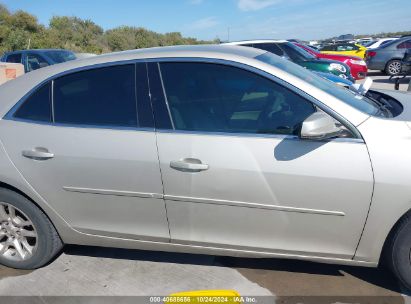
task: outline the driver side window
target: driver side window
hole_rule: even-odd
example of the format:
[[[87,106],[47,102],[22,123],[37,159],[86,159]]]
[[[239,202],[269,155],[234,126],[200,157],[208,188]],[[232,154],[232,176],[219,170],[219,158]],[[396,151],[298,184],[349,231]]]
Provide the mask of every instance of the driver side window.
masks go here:
[[[29,53],[28,55],[27,53],[27,71],[32,71],[40,68],[45,67],[49,65],[47,61],[42,57],[39,55],[33,53]]]
[[[203,63],[161,63],[160,67],[166,95],[172,119],[176,130],[236,133],[277,134],[298,135],[303,121],[315,111],[313,104],[290,90],[272,81],[251,72],[238,68],[219,64]]]

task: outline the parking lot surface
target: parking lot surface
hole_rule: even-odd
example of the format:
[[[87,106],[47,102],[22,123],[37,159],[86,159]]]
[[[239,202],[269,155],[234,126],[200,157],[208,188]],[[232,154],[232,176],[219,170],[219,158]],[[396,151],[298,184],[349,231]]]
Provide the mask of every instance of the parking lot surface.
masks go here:
[[[380,71],[370,70],[367,75],[373,79],[373,83],[372,88],[379,89],[394,90],[394,82],[393,80],[389,80],[389,77],[385,75]],[[407,76],[407,77],[401,80],[400,83],[399,90],[402,91],[407,91],[410,82],[411,76]],[[363,79],[362,81],[358,81],[359,83],[363,83]]]
[[[245,296],[275,296],[276,303],[411,303],[390,273],[382,269],[340,266],[289,260],[269,259],[248,259],[199,255],[168,253],[93,247],[67,246],[61,256],[45,267],[32,271],[15,270],[0,266],[0,295],[19,296],[113,296],[166,295],[182,291],[212,289],[233,289]],[[392,89],[395,85],[379,72],[371,71],[370,75],[374,80],[373,88]],[[407,90],[409,78],[400,85],[400,90]]]
[[[273,259],[252,259],[169,253],[94,247],[67,246],[63,254],[46,267],[33,271],[12,270],[4,267],[0,267],[0,294],[14,296],[117,296],[167,295],[176,292],[192,290],[217,289],[233,289],[245,296],[276,296],[276,303],[301,303],[302,298],[305,303],[407,303],[395,280],[389,272],[379,269],[320,264],[300,261]]]

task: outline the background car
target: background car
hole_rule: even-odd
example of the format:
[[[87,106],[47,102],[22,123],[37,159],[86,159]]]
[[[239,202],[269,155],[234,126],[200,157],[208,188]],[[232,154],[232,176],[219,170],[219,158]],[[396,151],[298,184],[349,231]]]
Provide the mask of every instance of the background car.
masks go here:
[[[399,74],[401,72],[402,60],[405,54],[406,50],[411,49],[411,37],[405,37],[390,42],[375,49],[369,50],[366,53],[366,60],[368,68],[374,70],[380,70],[391,76]]]
[[[322,53],[315,49],[307,45],[299,43],[294,43],[299,47],[303,48],[303,49],[311,54],[316,57],[319,58],[334,60],[342,62],[346,64],[350,67],[352,77],[357,80],[366,78],[367,73],[368,69],[366,63],[362,58],[353,56],[344,55],[328,54]]]
[[[390,42],[391,41],[397,40],[399,38],[382,38],[376,41],[372,41],[364,45],[367,49],[374,49],[386,44]]]
[[[336,44],[330,44],[323,47],[320,50],[321,53],[336,54],[340,54],[352,56],[356,56],[364,59],[367,48],[359,44],[349,43],[338,43]]]
[[[244,41],[225,43],[227,45],[238,45],[252,47],[268,51],[274,54],[288,59],[299,65],[304,67],[310,70],[333,74],[347,79],[354,83],[356,81],[351,75],[350,69],[348,65],[342,62],[324,59],[319,59],[290,42],[283,40],[247,40],[249,41]]]
[[[10,52],[6,52],[2,57],[0,61],[4,62],[21,63],[24,65],[25,71],[26,73],[31,71],[51,65],[77,59],[74,53],[68,50],[60,49],[33,49],[31,50],[23,50]]]

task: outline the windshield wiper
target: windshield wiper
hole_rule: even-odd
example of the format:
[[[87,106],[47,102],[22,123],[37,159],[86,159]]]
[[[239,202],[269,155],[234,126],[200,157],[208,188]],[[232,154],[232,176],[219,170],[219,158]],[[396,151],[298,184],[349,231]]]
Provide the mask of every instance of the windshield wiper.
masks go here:
[[[379,113],[385,113],[384,117],[393,117],[393,115],[389,108],[391,108],[391,106],[388,102],[384,102],[376,99],[368,95],[369,96],[363,96],[370,100],[378,107],[379,111]]]

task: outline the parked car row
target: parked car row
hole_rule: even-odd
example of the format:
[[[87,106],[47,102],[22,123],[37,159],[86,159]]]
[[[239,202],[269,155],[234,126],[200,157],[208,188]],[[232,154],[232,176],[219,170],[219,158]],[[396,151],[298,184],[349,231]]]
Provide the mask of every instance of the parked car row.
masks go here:
[[[320,72],[322,76],[329,74],[335,75],[352,83],[355,82],[355,78],[352,76],[350,67],[346,63],[339,61],[319,58],[293,43],[285,40],[247,40],[243,41],[225,43],[225,45],[235,45],[252,47],[264,50],[287,59],[301,66],[313,71]],[[327,79],[335,82],[335,78],[326,76]]]
[[[367,68],[366,62],[362,59],[358,57],[346,55],[338,54],[333,54],[323,53],[307,45],[299,43],[294,43],[298,46],[302,48],[306,51],[319,58],[334,60],[342,62],[346,64],[350,67],[352,77],[357,80],[363,79],[366,77],[368,69]]]
[[[345,42],[323,45],[319,50],[320,53],[331,54],[341,54],[361,57],[361,58],[366,60],[367,68],[373,70],[380,70],[386,74],[391,76],[401,74],[402,58],[404,57],[405,51],[411,49],[411,36],[405,36],[400,38],[392,37],[394,38],[383,38],[376,41],[372,40],[362,45],[358,43]]]
[[[1,62],[18,63],[23,64],[26,73],[37,69],[56,64],[68,61],[77,59],[76,55],[72,51],[61,49],[32,49],[28,50],[22,50],[10,52],[6,52],[0,59]]]
[[[340,42],[323,46],[319,51],[313,47],[297,42],[296,40],[292,42],[284,40],[254,40],[226,43],[233,45],[237,45],[250,46],[269,51],[274,54],[285,57],[298,64],[312,70],[323,73],[330,73],[349,80],[353,82],[357,80],[365,78],[368,69],[376,70],[380,70],[391,76],[400,74],[402,69],[402,58],[404,57],[405,51],[411,49],[411,37],[405,37],[401,38],[386,38],[375,41],[370,41],[363,45],[356,43]],[[94,56],[94,54],[81,53],[76,54],[68,50],[56,49],[42,49],[40,50],[24,50],[5,53],[0,60],[1,62],[20,63],[24,65],[25,72],[29,72],[47,66],[67,61]]]

